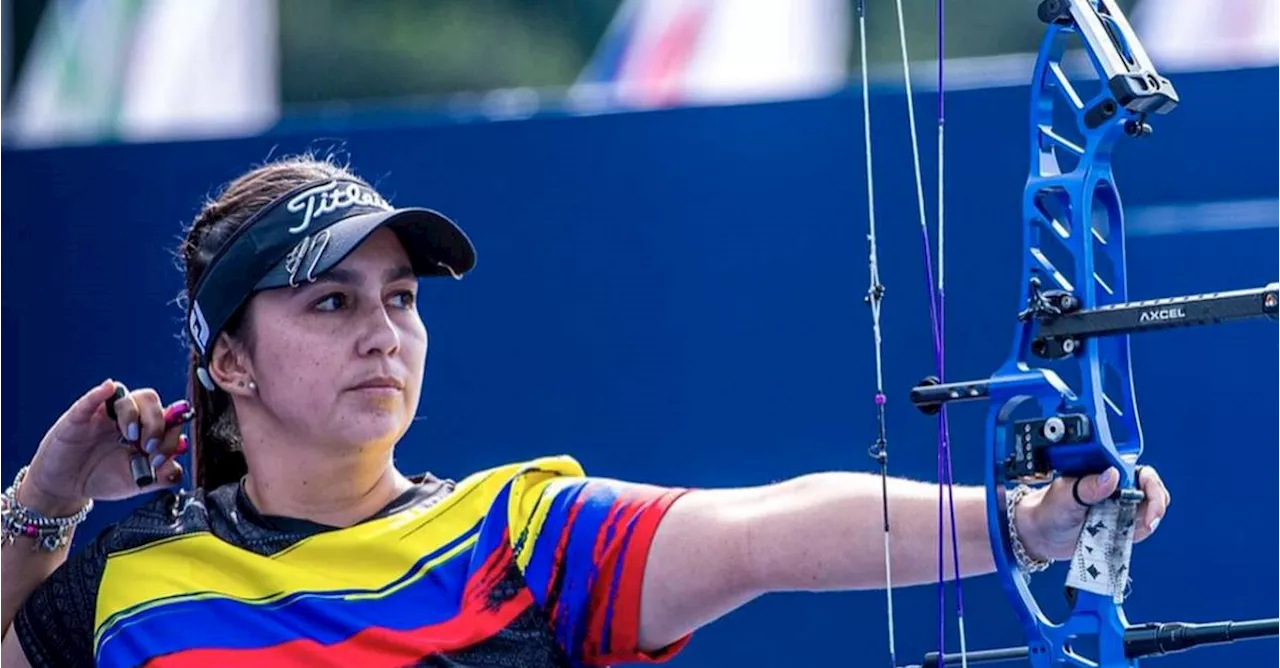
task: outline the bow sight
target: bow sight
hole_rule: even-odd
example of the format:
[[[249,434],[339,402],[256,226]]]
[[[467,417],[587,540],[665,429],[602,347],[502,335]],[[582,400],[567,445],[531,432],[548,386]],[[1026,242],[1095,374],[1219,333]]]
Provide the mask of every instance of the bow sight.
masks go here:
[[[1169,328],[1259,318],[1277,319],[1280,286],[1143,301],[1128,301],[1123,213],[1112,172],[1111,154],[1118,140],[1151,135],[1149,116],[1174,110],[1179,98],[1171,82],[1158,73],[1114,0],[1043,0],[1037,13],[1048,27],[1037,58],[1031,92],[1030,171],[1023,198],[1022,312],[1017,317],[1013,351],[988,380],[944,383],[931,376],[911,390],[911,401],[930,416],[951,402],[990,399],[987,427],[987,513],[997,573],[1028,638],[1026,647],[952,654],[930,654],[923,666],[940,666],[1022,660],[1038,667],[1135,668],[1138,658],[1208,644],[1278,635],[1278,619],[1204,624],[1129,624],[1121,607],[1127,587],[1136,510],[1143,496],[1136,483],[1136,464],[1144,448],[1131,377],[1129,335]],[[1113,467],[1120,473],[1117,494],[1091,508],[1067,577],[1069,612],[1061,622],[1051,621],[1040,608],[1011,547],[1004,499],[1009,485],[1099,473]],[[1067,42],[1078,41],[1088,62],[1070,60]],[[1096,80],[1077,84],[1072,75],[1090,67]]]

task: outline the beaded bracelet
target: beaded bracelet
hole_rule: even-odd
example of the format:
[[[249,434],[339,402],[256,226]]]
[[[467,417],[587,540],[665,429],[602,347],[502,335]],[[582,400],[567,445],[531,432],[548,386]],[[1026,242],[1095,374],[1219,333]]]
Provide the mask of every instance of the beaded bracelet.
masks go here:
[[[52,552],[61,549],[69,543],[72,530],[86,519],[95,504],[91,498],[76,514],[63,517],[48,517],[19,503],[16,499],[16,494],[26,476],[29,466],[24,466],[17,474],[12,485],[6,489],[0,497],[0,541],[5,545],[12,544],[19,536],[34,539],[34,549]]]

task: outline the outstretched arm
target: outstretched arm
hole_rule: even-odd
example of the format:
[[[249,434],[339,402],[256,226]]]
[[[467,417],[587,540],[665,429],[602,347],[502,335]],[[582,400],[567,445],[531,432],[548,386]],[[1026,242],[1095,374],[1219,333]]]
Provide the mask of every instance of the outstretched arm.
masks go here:
[[[659,649],[766,592],[883,588],[885,583],[881,479],[874,474],[833,472],[808,475],[762,487],[697,491],[686,494],[669,509],[656,532],[646,565],[641,602],[640,645],[646,649]],[[888,479],[894,586],[907,586],[937,581],[937,485],[902,479]],[[1018,528],[1029,553],[1058,558],[1070,555],[1087,510],[1071,498],[1071,479],[1062,479],[1025,497],[1017,512]],[[985,488],[956,486],[954,494],[961,577],[993,572],[994,564],[986,523]],[[1144,540],[1156,520],[1163,515],[1169,496],[1153,470],[1142,478],[1149,500],[1135,539]],[[1081,482],[1081,494],[1087,502],[1103,499],[1113,491],[1116,481],[1093,476]],[[945,540],[943,560],[948,578],[952,575],[951,541]]]
[[[641,646],[660,648],[766,592],[878,588],[885,585],[881,480],[877,475],[858,473],[818,473],[760,487],[689,492],[672,506],[658,528],[646,567],[641,607]],[[894,585],[924,583],[936,579],[937,486],[898,478],[888,480]],[[962,573],[967,575],[989,572],[994,568],[985,524],[984,489],[971,487],[954,488]],[[945,564],[951,565],[949,542]]]

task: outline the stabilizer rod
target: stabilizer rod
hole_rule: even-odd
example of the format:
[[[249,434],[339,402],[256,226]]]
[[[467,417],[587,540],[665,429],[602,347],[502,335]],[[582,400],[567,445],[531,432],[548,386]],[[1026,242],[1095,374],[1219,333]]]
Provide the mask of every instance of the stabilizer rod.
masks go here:
[[[1139,624],[1127,629],[1125,635],[1126,654],[1132,658],[1174,653],[1198,646],[1233,642],[1239,640],[1274,637],[1280,634],[1280,618],[1236,621],[1197,624],[1176,622]]]
[[[1137,624],[1125,630],[1124,644],[1128,658],[1139,658],[1174,653],[1200,646],[1229,643],[1241,640],[1280,636],[1280,618],[1242,621],[1228,621],[1209,623],[1187,623],[1177,622]],[[1027,646],[968,652],[967,659],[969,665],[1000,663],[1027,659],[1029,655]],[[962,665],[962,656],[958,653],[940,654],[933,651],[926,655],[922,663],[903,668],[937,668]]]
[[[1078,310],[1078,300],[1069,293],[1061,291],[1040,292],[1038,280],[1033,279],[1031,305],[1018,317],[1024,320],[1035,317],[1037,329],[1031,352],[1040,357],[1060,359],[1079,352],[1082,340],[1090,337],[1136,333],[1196,325],[1216,324],[1258,318],[1280,319],[1280,281],[1258,288],[1116,304],[1093,309]],[[935,415],[946,404],[989,399],[997,379],[942,383],[936,376],[923,378],[910,392],[910,401],[925,415]]]
[[[927,415],[937,414],[944,404],[990,399],[991,382],[986,380],[946,383],[940,383],[936,376],[929,376],[922,380],[920,384],[912,388],[909,399],[921,412]]]
[[[1182,296],[1110,305],[1093,309],[1081,310],[1043,318],[1038,333],[1040,337],[1055,338],[1104,336],[1200,325],[1214,324],[1265,317],[1275,320],[1280,310],[1280,283],[1273,283],[1261,288]]]

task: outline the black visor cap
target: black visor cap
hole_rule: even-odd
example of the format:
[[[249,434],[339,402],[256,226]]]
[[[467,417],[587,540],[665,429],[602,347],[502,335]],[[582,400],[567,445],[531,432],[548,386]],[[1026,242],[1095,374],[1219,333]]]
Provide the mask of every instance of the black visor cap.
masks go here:
[[[461,277],[475,266],[476,257],[473,245],[461,228],[442,213],[422,208],[395,209],[367,184],[341,179],[307,183],[272,202],[237,231],[213,259],[191,298],[187,329],[202,358],[206,360],[214,340],[241,305],[257,290],[304,285],[339,263],[374,232],[384,226],[396,232],[417,275]],[[212,384],[204,373],[201,380],[207,387]]]

